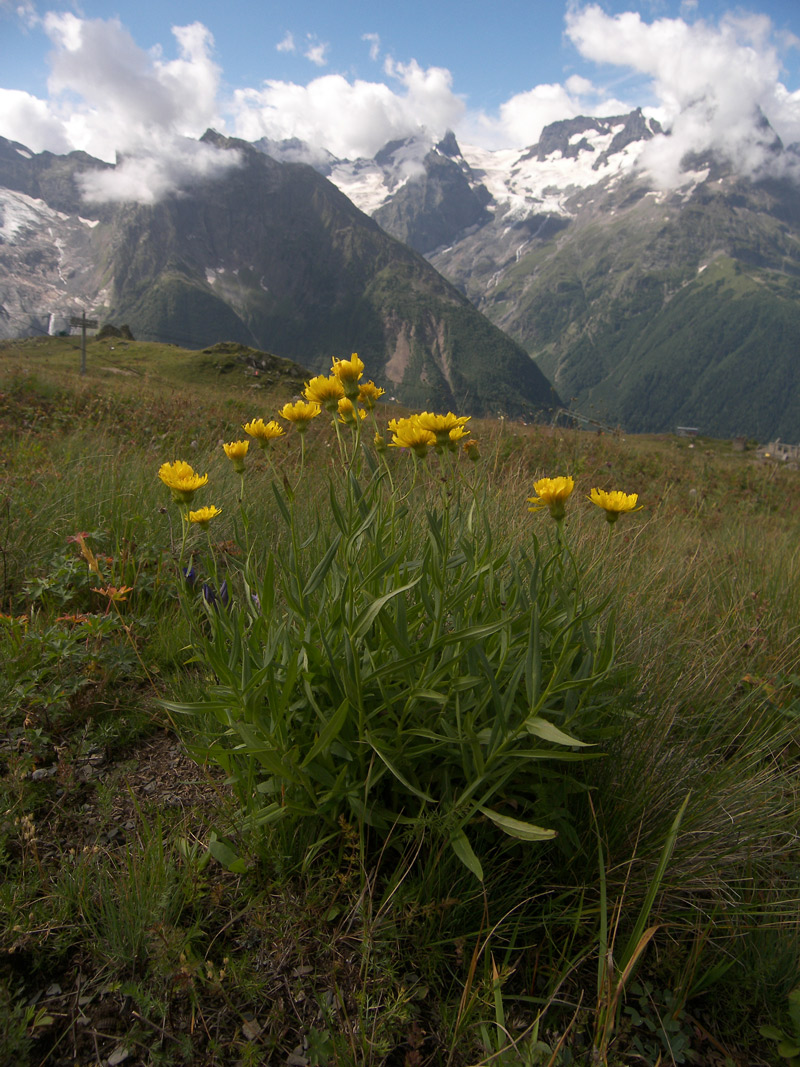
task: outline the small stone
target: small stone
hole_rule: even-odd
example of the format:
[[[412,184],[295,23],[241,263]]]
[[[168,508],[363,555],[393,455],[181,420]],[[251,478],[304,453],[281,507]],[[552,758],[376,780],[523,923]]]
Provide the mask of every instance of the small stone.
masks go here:
[[[262,1032],[262,1026],[254,1019],[252,1020],[245,1020],[242,1026],[242,1032],[245,1038],[249,1041],[254,1041],[259,1037]]]

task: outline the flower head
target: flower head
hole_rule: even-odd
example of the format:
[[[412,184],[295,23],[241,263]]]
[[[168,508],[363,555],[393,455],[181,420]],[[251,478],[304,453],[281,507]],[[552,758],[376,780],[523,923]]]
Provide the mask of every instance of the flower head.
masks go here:
[[[365,408],[369,410],[373,410],[378,399],[386,393],[383,388],[377,387],[373,381],[369,381],[364,383],[360,384],[358,394],[358,402]]]
[[[419,457],[424,457],[430,447],[434,447],[437,442],[436,435],[430,430],[420,425],[417,415],[398,420],[394,419],[389,423],[389,429],[393,435],[391,446],[409,448]]]
[[[473,438],[466,441],[463,444],[464,451],[468,458],[473,462],[478,462],[480,455],[478,441]]]
[[[318,376],[311,378],[304,388],[303,394],[306,400],[318,404],[330,412],[335,412],[339,401],[345,397],[344,387],[338,377],[332,374],[330,377]]]
[[[463,426],[454,426],[449,432],[447,440],[447,446],[451,452],[456,452],[458,449],[458,443],[470,434],[470,430],[465,430]]]
[[[445,415],[439,415],[427,412],[423,412],[416,416],[419,425],[435,434],[437,445],[449,445],[451,440],[458,440],[458,437],[452,438],[453,431],[461,429],[461,436],[469,432],[463,429],[470,416],[457,416],[450,411]]]
[[[243,473],[245,468],[244,463],[244,457],[246,456],[249,446],[249,441],[245,440],[241,440],[223,444],[223,448],[227,457],[230,459],[237,473]]]
[[[641,510],[642,506],[637,507],[638,494],[626,494],[619,490],[608,492],[596,488],[592,488],[589,499],[596,505],[605,511],[607,522],[614,524],[622,513]]]
[[[352,400],[358,397],[359,388],[358,384],[363,374],[365,364],[354,352],[349,360],[341,360],[334,358],[332,362],[332,373],[340,382],[347,397]]]
[[[272,420],[265,424],[263,419],[259,418],[248,423],[242,426],[246,433],[258,441],[259,446],[264,449],[268,447],[271,441],[285,435],[285,431],[276,421]]]
[[[202,528],[207,528],[210,521],[221,513],[221,509],[218,509],[215,505],[205,506],[197,510],[189,511],[188,516],[189,522],[198,524]]]
[[[171,491],[174,500],[179,503],[189,503],[197,489],[207,484],[209,475],[199,475],[186,461],[178,460],[171,463],[162,464],[157,475]]]
[[[293,403],[286,403],[278,414],[283,418],[294,424],[297,430],[302,433],[306,431],[310,422],[321,413],[321,407],[319,403],[299,400]]]
[[[570,477],[543,478],[534,483],[534,490],[537,495],[527,500],[533,505],[528,511],[536,511],[545,508],[549,509],[551,516],[557,521],[563,520],[565,513],[565,503],[574,490],[574,480]]]
[[[366,418],[366,412],[362,409],[358,409],[358,413],[352,401],[347,396],[339,400],[337,408],[340,422],[356,427],[358,416],[362,420]]]

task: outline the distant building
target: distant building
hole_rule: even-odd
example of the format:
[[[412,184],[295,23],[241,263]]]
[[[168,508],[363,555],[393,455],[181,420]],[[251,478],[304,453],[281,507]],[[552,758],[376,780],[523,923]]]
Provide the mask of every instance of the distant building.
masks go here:
[[[770,459],[794,465],[800,464],[800,444],[787,444],[780,441],[780,438],[759,448],[758,453],[759,458]]]
[[[682,437],[693,436],[697,436],[699,432],[699,428],[695,427],[678,426],[676,429],[676,434]]]

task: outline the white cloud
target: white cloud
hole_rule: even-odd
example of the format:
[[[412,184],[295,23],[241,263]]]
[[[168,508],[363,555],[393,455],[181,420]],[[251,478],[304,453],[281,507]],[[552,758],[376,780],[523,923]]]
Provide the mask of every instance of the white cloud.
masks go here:
[[[297,137],[315,146],[323,146],[340,159],[374,155],[388,140],[406,137],[424,128],[439,137],[457,124],[465,110],[463,101],[453,93],[450,73],[442,68],[423,69],[415,62],[400,64],[389,59],[385,65],[386,74],[399,84],[399,92],[380,82],[349,81],[341,75],[326,75],[315,79],[305,86],[287,82],[269,81],[260,89],[239,90],[234,93],[233,108],[236,134],[244,139],[255,140],[263,136],[278,140]]]
[[[49,103],[22,91],[4,89],[0,88],[0,115],[2,115],[1,135],[24,144],[35,152],[47,150],[57,153],[65,153],[71,151],[74,146],[69,136],[65,123],[52,112]]]
[[[296,47],[293,35],[291,31],[287,31],[283,38],[276,46],[276,51],[284,53],[293,53],[296,51]]]
[[[217,118],[216,103],[220,72],[210,56],[214,38],[200,22],[173,29],[180,57],[171,61],[149,55],[139,48],[118,20],[82,20],[71,14],[47,14],[44,20],[45,29],[56,47],[50,58],[52,71],[47,85],[58,106],[60,96],[73,113],[81,116],[88,143],[77,145],[105,159],[113,159],[116,148],[129,150],[139,144],[149,144],[154,131],[185,135],[201,133]]]
[[[198,181],[212,180],[241,162],[240,152],[223,151],[199,141],[187,139],[170,139],[168,143],[153,146],[151,150],[140,150],[136,155],[123,158],[113,170],[87,171],[78,176],[78,182],[85,200],[94,201],[138,202],[144,204],[156,203],[167,195],[183,189]]]
[[[565,85],[566,90],[572,95],[576,97],[597,95],[599,91],[590,80],[579,75],[572,75],[566,80]]]
[[[369,53],[370,59],[374,62],[378,60],[380,52],[380,36],[376,33],[363,33],[361,39],[370,43]]]
[[[173,28],[179,58],[165,61],[158,48],[149,54],[141,49],[118,20],[83,20],[72,14],[48,12],[41,22],[54,47],[50,56],[49,101],[42,101],[25,93],[2,91],[3,132],[36,150],[67,151],[78,148],[111,162],[121,150],[126,156],[120,167],[86,179],[85,191],[95,199],[133,199],[150,203],[184,183],[238,163],[237,155],[184,139],[199,136],[209,126],[222,124],[216,109],[220,72],[211,57],[214,38],[202,23]]]
[[[607,96],[587,79],[574,75],[563,85],[556,83],[538,85],[529,90],[515,95],[501,105],[496,118],[483,113],[467,115],[459,132],[466,142],[495,149],[531,146],[538,142],[544,127],[551,123],[580,115],[607,116],[626,113],[632,109],[629,103]]]
[[[320,42],[310,35],[307,37],[307,47],[304,53],[305,58],[319,67],[327,65],[327,53],[330,47],[327,42]]]
[[[711,151],[724,155],[743,175],[754,176],[779,169],[786,164],[770,150],[773,134],[762,126],[765,115],[785,144],[800,140],[800,101],[797,94],[789,94],[780,82],[781,64],[779,48],[770,20],[764,15],[724,16],[717,26],[700,20],[690,24],[682,19],[659,19],[647,24],[636,11],[609,17],[597,4],[567,13],[567,33],[584,58],[628,68],[649,77],[669,136],[658,137],[648,144],[641,160],[665,186],[680,182],[680,162],[687,153]],[[796,46],[796,39],[782,38],[782,47]]]
[[[488,148],[523,147],[536,143],[546,124],[582,114],[602,116],[624,113],[642,100],[619,100],[582,75],[574,74],[561,83],[539,84],[508,99],[491,115],[470,109],[455,91],[448,69],[384,58],[382,80],[358,81],[339,74],[317,75],[305,85],[268,79],[260,87],[239,89],[224,104],[220,98],[221,76],[210,31],[200,22],[173,28],[177,57],[168,60],[158,47],[145,52],[117,19],[82,19],[73,14],[49,12],[39,22],[53,43],[48,101],[14,90],[0,90],[1,133],[38,150],[66,151],[78,147],[109,161],[121,150],[124,162],[86,188],[94,195],[163,195],[191,174],[212,175],[215,158],[229,166],[233,156],[206,146],[194,153],[184,139],[197,137],[209,126],[225,131],[225,115],[238,136],[248,139],[297,137],[341,157],[371,156],[389,140],[406,137],[423,129],[438,138],[450,127],[461,140]],[[776,162],[757,116],[765,114],[785,144],[800,140],[800,93],[791,93],[780,83],[782,50],[800,45],[791,35],[778,35],[766,16],[726,16],[717,25],[694,18],[695,0],[684,0],[685,18],[662,18],[647,22],[634,10],[610,17],[597,2],[577,8],[570,3],[566,19],[567,35],[584,59],[615,66],[649,83],[655,113],[672,135],[649,141],[642,158],[664,184],[680,181],[680,162],[687,151],[723,151],[744,174],[757,174]],[[317,66],[327,63],[329,45],[310,34],[298,42],[289,31],[275,47],[280,52],[300,53]],[[31,0],[0,0],[2,11],[15,1],[29,20],[37,17]],[[372,61],[382,53],[378,33],[364,33]]]

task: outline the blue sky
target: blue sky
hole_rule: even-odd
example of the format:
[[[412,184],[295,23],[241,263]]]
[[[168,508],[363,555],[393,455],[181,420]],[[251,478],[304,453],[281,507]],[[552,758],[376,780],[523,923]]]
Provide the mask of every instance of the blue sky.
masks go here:
[[[166,54],[176,54],[170,27],[200,21],[212,32],[215,57],[228,88],[255,86],[270,78],[305,84],[323,71],[366,80],[382,80],[381,65],[387,54],[403,64],[415,59],[423,67],[444,67],[452,73],[454,91],[465,96],[471,107],[493,110],[511,96],[541,83],[560,82],[575,73],[610,84],[626,82],[625,70],[603,70],[584,60],[564,35],[566,13],[570,5],[564,0],[446,0],[407,0],[402,4],[377,4],[372,0],[351,0],[344,4],[321,3],[317,0],[275,3],[246,0],[141,0],[120,3],[86,0],[77,3],[0,0],[0,85],[45,96],[51,43],[41,24],[35,22],[49,12],[71,12],[88,19],[118,19],[145,52],[160,46]],[[777,31],[788,31],[800,37],[800,2],[796,0],[756,0],[742,4],[719,0],[599,0],[601,8],[610,14],[637,10],[647,22],[670,17],[717,22],[724,14],[742,11],[768,15]],[[789,88],[800,88],[800,49],[787,49],[783,55]],[[378,35],[378,60],[370,59],[371,40],[364,40],[366,34]],[[290,33],[296,50],[277,50]],[[316,46],[317,63],[305,57]]]
[[[140,0],[111,4],[94,0],[0,0],[0,133],[39,151],[79,148],[113,161],[116,152],[174,150],[175,138],[196,138],[209,126],[243,138],[299,136],[340,156],[372,155],[387,140],[424,127],[437,135],[452,127],[460,140],[493,149],[534,144],[544,123],[578,114],[612,114],[641,104],[666,123],[697,127],[702,112],[716,138],[760,107],[785,140],[800,140],[800,0],[755,0],[739,4],[718,0],[417,0],[385,5],[359,0],[337,5],[309,0],[282,3],[205,0]],[[193,150],[183,146],[186,165],[212,165]]]

